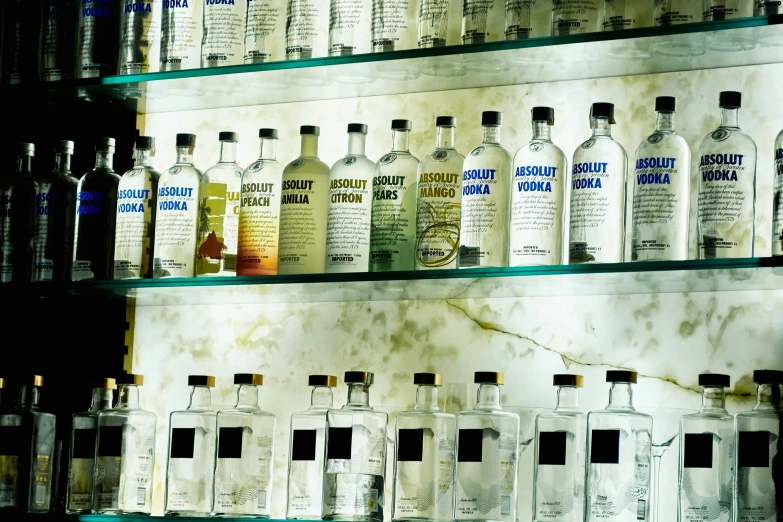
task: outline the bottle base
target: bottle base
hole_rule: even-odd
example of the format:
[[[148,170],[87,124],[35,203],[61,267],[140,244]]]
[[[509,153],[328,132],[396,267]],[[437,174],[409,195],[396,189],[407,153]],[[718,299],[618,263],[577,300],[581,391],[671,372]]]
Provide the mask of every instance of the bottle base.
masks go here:
[[[216,518],[244,518],[265,519],[269,519],[271,515],[265,514],[241,513],[212,513],[211,515]]]

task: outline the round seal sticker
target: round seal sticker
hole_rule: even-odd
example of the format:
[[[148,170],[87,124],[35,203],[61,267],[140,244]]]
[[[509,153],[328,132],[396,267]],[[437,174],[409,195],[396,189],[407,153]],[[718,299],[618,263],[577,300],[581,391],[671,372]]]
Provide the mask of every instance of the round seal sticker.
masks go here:
[[[478,156],[482,155],[485,151],[486,150],[484,146],[479,146],[470,153],[471,156]]]
[[[302,167],[304,163],[304,161],[302,158],[298,158],[289,164],[289,168],[293,170],[296,170]]]
[[[714,131],[711,136],[713,140],[718,141],[723,141],[728,138],[731,134],[732,133],[728,130],[724,129],[719,129],[715,131]]]
[[[657,134],[650,135],[647,140],[649,144],[656,144],[662,141],[663,137],[663,134],[659,134],[655,133]]]
[[[539,152],[543,150],[545,146],[541,143],[531,143],[529,146],[529,150],[532,152]]]
[[[175,175],[179,173],[182,169],[181,167],[177,166],[176,166],[169,169],[169,173]]]
[[[596,140],[594,139],[589,139],[581,145],[581,148],[586,149],[590,148],[595,144]]]
[[[443,161],[447,158],[448,154],[448,152],[444,150],[437,150],[432,154],[432,158],[437,161]]]
[[[393,153],[390,153],[385,155],[380,159],[380,163],[383,164],[389,164],[393,162],[397,159],[397,155]]]
[[[252,164],[250,168],[251,172],[257,172],[263,169],[265,165],[262,161],[258,161],[253,164]]]
[[[356,157],[354,156],[346,156],[343,160],[343,164],[347,166],[354,165],[352,164],[356,163]]]

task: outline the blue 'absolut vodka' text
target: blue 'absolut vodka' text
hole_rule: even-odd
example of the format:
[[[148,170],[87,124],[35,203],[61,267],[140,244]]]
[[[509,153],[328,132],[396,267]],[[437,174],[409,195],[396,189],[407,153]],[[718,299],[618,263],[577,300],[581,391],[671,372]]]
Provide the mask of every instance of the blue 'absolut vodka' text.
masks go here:
[[[599,174],[607,175],[608,163],[604,162],[585,162],[583,163],[578,163],[573,165],[572,174],[576,176],[582,174]],[[585,189],[599,189],[603,188],[601,178],[599,177],[582,177],[573,179],[572,184],[572,190]]]
[[[550,178],[556,181],[557,167],[549,166],[517,166],[515,173],[515,178],[538,177]],[[547,180],[537,181],[533,181],[517,179],[517,186],[518,192],[552,192],[551,181]]]
[[[675,170],[676,162],[676,158],[655,157],[651,158],[638,158],[636,164],[636,169],[653,169],[668,170],[669,172],[658,172],[636,173],[637,185],[662,184],[671,185],[670,172]]]
[[[744,154],[709,154],[702,156],[700,164],[702,178],[702,182],[738,181],[738,175],[737,170],[742,170]]]
[[[480,183],[480,181],[485,181],[494,180],[495,178],[496,169],[472,169],[463,172],[463,196],[490,194],[490,185],[487,183]],[[479,183],[465,185],[464,181],[479,181]]]
[[[159,201],[159,210],[164,211],[188,211],[188,203],[184,198],[192,198],[193,196],[193,188],[183,187],[160,187],[158,194],[159,197],[166,197],[183,198],[182,200],[168,201]]]
[[[144,213],[149,203],[150,191],[149,189],[131,189],[127,190],[120,190],[118,193],[118,213]],[[126,201],[128,200],[136,200],[134,201]]]

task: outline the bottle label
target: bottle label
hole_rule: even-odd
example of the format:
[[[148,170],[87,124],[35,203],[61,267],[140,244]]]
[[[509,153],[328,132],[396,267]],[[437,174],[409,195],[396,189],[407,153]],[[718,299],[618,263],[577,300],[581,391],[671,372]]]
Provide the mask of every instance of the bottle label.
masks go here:
[[[22,430],[21,426],[0,426],[0,507],[16,507],[18,499],[19,477],[19,471],[20,458],[23,453],[24,442]]]
[[[599,30],[599,14],[600,0],[554,0],[553,6],[552,31],[553,35],[581,34],[589,32],[595,32]]]
[[[460,241],[461,193],[461,173],[429,172],[420,174],[418,185],[419,197],[417,208],[417,239],[416,258],[421,268],[456,268]]]
[[[136,74],[149,72],[151,50],[158,45],[158,12],[155,8],[155,0],[123,0],[123,9],[120,15],[120,59],[119,70],[120,74]]]
[[[428,429],[398,429],[395,495],[395,518],[412,517],[416,518],[451,519],[453,510],[454,442],[450,439],[436,437],[435,431]]]
[[[155,205],[155,194],[151,193],[151,188],[137,189],[119,189],[118,196],[115,244],[114,279],[120,279],[144,277],[148,272],[150,259],[149,255],[151,250],[151,225],[153,221]]]
[[[504,33],[505,7],[505,0],[463,0],[463,18],[462,22],[463,30],[462,39],[463,43],[479,43],[499,40]]]
[[[448,36],[448,16],[449,2],[446,0],[420,0],[420,8],[418,12],[419,36],[418,47],[438,47],[446,45]]]
[[[413,270],[414,266],[416,190],[415,185],[415,163],[413,163],[409,175],[383,175],[384,165],[390,165],[397,161],[397,155],[392,153],[381,158],[379,172],[373,179],[373,199],[371,229],[371,271]]]
[[[298,172],[295,177],[289,174],[283,182],[280,218],[280,250],[279,265],[280,273],[320,273],[324,272],[325,254],[326,222],[329,197],[328,186],[324,176]],[[289,172],[295,165],[296,161],[288,167]]]
[[[327,219],[326,265],[329,272],[367,272],[369,267],[370,228],[372,205],[372,180],[362,179],[358,172],[351,177],[349,168],[344,178],[330,179],[329,195],[330,201]],[[345,166],[357,165],[355,156],[349,156],[343,159]]]
[[[80,260],[76,259],[73,261],[71,281],[77,281],[90,280],[94,279],[94,274],[91,269],[91,264],[89,260]]]
[[[267,493],[271,484],[273,456],[272,452],[273,442],[272,438],[264,435],[248,435],[246,442],[243,437],[245,428],[241,427],[226,428],[221,426],[218,441],[218,456],[215,474],[215,511],[219,513],[239,513],[263,515],[269,515],[269,504],[267,500]],[[252,462],[253,466],[247,465],[249,469],[237,472],[236,459],[241,459],[244,453],[246,462]]]
[[[415,22],[418,0],[388,0],[381,2],[374,2],[372,12],[372,40],[373,50],[377,52],[411,49],[415,47],[417,38]]]
[[[71,77],[73,68],[73,57],[68,55],[73,52],[71,36],[72,36],[72,28],[75,24],[75,13],[72,6],[68,0],[49,0],[45,6],[41,43],[41,81],[57,81]]]
[[[370,40],[366,36],[371,34],[371,8],[372,0],[332,0],[330,4],[329,35],[329,55],[349,55],[370,52]]]
[[[508,181],[509,177],[507,168],[499,165],[498,168],[466,168],[462,174],[462,198],[459,267],[473,267],[482,266],[491,267],[506,266],[508,261],[507,243],[508,239]],[[471,152],[465,166],[481,166],[492,167],[488,165],[482,165],[474,159],[483,155],[486,149],[483,145]]]
[[[737,520],[743,522],[772,522],[776,520],[777,512],[774,484],[776,481],[773,475],[773,462],[777,457],[778,436],[769,431],[761,430],[757,431],[738,431],[738,449],[736,485],[737,497]]]
[[[514,489],[516,483],[518,440],[514,436],[499,432],[491,427],[481,429],[459,429],[457,459],[457,486],[456,511],[459,519],[488,519],[506,521],[513,521],[514,517],[516,497]]]
[[[167,479],[167,494],[165,511],[184,511],[209,512],[212,507],[212,476],[215,471],[212,467],[215,448],[215,432],[211,429],[206,430],[199,428],[172,428]]]
[[[211,67],[242,64],[244,52],[244,41],[246,0],[205,0],[204,13],[204,31],[202,43],[202,67]]]
[[[278,271],[278,244],[280,219],[281,185],[276,183],[253,182],[255,183],[242,183],[239,222],[238,250],[237,259],[237,275],[276,275]],[[264,167],[263,162],[258,162],[250,168],[260,170]]]
[[[76,51],[77,71],[80,78],[91,78],[116,73],[117,59],[117,47],[112,45],[106,45],[106,42],[117,38],[119,33],[120,2],[107,2],[103,0],[81,0],[78,10],[79,16],[79,24],[77,30],[78,39]]]
[[[286,16],[286,0],[248,0],[247,15],[245,36],[244,63],[256,63],[283,60],[283,45]]]
[[[773,204],[773,232],[772,255],[783,255],[783,148],[778,148],[775,152],[775,174]]]
[[[605,0],[603,28],[606,31],[630,29],[643,27],[650,23],[645,20],[645,15],[649,16],[649,11],[645,12],[650,7],[632,2],[627,2],[624,0]]]
[[[286,26],[286,59],[293,59],[319,57],[323,55],[328,46],[328,37],[329,15],[328,4],[319,0],[289,0],[288,4]]]
[[[196,248],[197,218],[198,214],[197,202],[198,188],[179,186],[160,186],[158,190],[153,273],[153,277],[194,277],[194,256]]]
[[[677,0],[665,2],[661,1],[656,1],[654,14],[655,18],[654,20],[655,26],[666,26],[701,21],[702,17],[701,5],[697,2],[692,2],[688,0]]]
[[[200,0],[163,0],[162,11],[161,38],[161,70],[174,70],[199,68],[202,35],[203,9],[204,2]]]
[[[199,245],[197,251],[196,275],[215,274],[223,272],[234,273],[236,269],[236,260],[238,244],[238,226],[240,206],[240,191],[229,191],[227,184],[215,183],[201,184],[200,191],[199,224]]]
[[[312,516],[320,519],[321,513],[323,459],[316,459],[319,438],[323,449],[324,429],[303,430],[295,429],[292,433],[292,450],[289,474],[288,493],[288,505],[287,516]]]
[[[334,474],[326,472],[324,476],[324,515],[339,516],[363,516],[375,520],[382,520],[383,510],[383,476],[350,473],[344,474]]]

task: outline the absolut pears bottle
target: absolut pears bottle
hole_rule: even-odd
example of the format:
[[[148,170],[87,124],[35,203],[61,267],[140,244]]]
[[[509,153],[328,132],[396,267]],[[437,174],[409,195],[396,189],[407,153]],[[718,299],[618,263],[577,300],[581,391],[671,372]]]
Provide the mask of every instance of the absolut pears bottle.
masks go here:
[[[248,0],[205,0],[203,19],[204,23],[201,50],[201,66],[205,68],[243,64],[246,5]]]
[[[160,45],[159,41],[161,10],[162,0],[123,0],[120,16],[119,74],[135,74],[151,72],[151,67],[156,69],[158,65]]]
[[[35,146],[31,143],[20,143],[17,147],[16,163],[14,171],[8,171],[0,177],[0,243],[2,250],[0,265],[0,283],[25,283],[30,281],[33,256],[31,241],[36,211],[36,198],[38,185],[32,178],[32,161],[35,154]]]
[[[601,30],[601,16],[602,0],[553,0],[552,25],[552,35],[557,36],[573,34],[582,34],[592,32],[596,32]]]
[[[286,0],[259,1],[255,0],[249,0],[247,4],[244,39],[244,63],[261,63],[282,60],[285,54],[286,14]]]
[[[328,45],[329,55],[349,55],[367,53],[371,50],[371,42],[372,0],[330,0],[329,35],[329,41]]]
[[[756,146],[752,139],[739,129],[738,115],[741,104],[741,92],[725,91],[720,94],[720,105],[722,114],[720,127],[704,138],[699,148],[698,215],[698,246],[700,259],[754,257],[755,212]]]
[[[606,376],[607,382],[611,383],[608,406],[603,410],[588,413],[587,465],[584,522],[634,522],[638,520],[648,520],[652,456],[652,417],[635,410],[632,403],[632,386],[637,380],[637,372],[609,370]]]
[[[73,78],[74,62],[74,54],[76,19],[77,12],[74,0],[49,0],[43,4],[40,46],[41,54],[39,65],[39,77],[41,82],[69,79]]]
[[[481,267],[502,267],[508,264],[508,228],[511,155],[500,145],[500,129],[502,122],[502,113],[494,111],[484,111],[482,115],[483,136],[481,145],[476,148],[465,158],[462,176],[462,202],[461,211],[459,268]]]
[[[123,7],[119,1],[93,0],[81,0],[78,4],[78,9],[76,55],[76,78],[92,78],[117,74],[118,70],[120,23],[120,12]]]
[[[336,385],[337,377],[329,375],[309,375],[308,384],[312,388],[310,405],[307,410],[292,414],[290,425],[288,481],[286,519],[319,520],[322,514],[323,478],[324,462],[326,445],[327,413],[333,406],[333,389]]]
[[[372,39],[372,47],[374,52],[379,52],[412,49],[417,46],[417,30],[416,19],[418,2],[414,0],[406,2],[389,2],[385,0],[372,0],[372,19],[371,23]]]
[[[675,97],[656,97],[655,107],[657,117],[656,130],[637,147],[634,178],[632,252],[632,261],[663,260],[688,260],[688,227],[690,203],[690,179],[691,153],[687,142],[674,131]]]
[[[455,454],[456,419],[454,415],[443,412],[438,408],[438,389],[442,384],[442,375],[433,373],[415,373],[413,381],[417,386],[416,403],[412,410],[399,412],[396,417],[396,428],[392,520],[439,520],[448,521],[452,519],[454,503],[453,486]]]
[[[676,25],[701,21],[703,17],[702,6],[699,1],[687,0],[655,0],[654,6],[653,17],[654,26],[665,26]]]
[[[203,16],[204,2],[200,0],[160,0],[162,4],[161,38],[160,49],[160,71],[167,71],[193,69],[199,68],[201,64],[201,49],[203,30]]]
[[[725,409],[725,390],[730,384],[730,376],[719,374],[700,374],[698,383],[702,388],[702,405],[698,413],[685,415],[680,420],[679,442],[680,446],[679,463],[678,522],[685,522],[697,520],[728,522],[734,521],[732,501],[734,444],[734,418]]]
[[[583,379],[582,375],[561,374],[553,376],[553,383],[557,388],[557,402],[554,411],[537,415],[535,423],[535,443],[533,501],[533,522],[555,521],[560,522],[582,522],[584,514],[584,493],[585,441],[587,417],[579,410],[578,391],[582,386]]]
[[[778,256],[783,255],[783,131],[781,131],[776,138],[775,146],[774,181],[773,206],[773,227],[772,250],[772,256]]]
[[[286,15],[286,60],[326,56],[328,52],[329,30],[329,19],[330,7],[324,0],[288,0]]]
[[[419,9],[417,14],[418,24],[418,47],[422,48],[441,47],[447,45],[449,30],[449,4],[448,0],[419,0]]]
[[[570,235],[569,264],[590,262],[607,263],[619,263],[623,261],[625,230],[625,218],[627,155],[623,147],[612,139],[610,126],[615,124],[613,103],[594,103],[591,108],[590,120],[593,136],[578,147],[573,157],[570,216]]]

